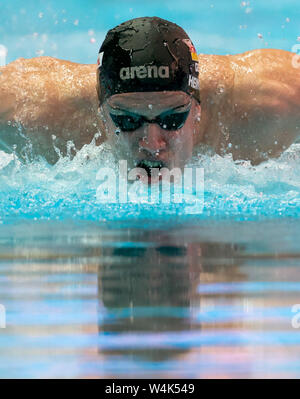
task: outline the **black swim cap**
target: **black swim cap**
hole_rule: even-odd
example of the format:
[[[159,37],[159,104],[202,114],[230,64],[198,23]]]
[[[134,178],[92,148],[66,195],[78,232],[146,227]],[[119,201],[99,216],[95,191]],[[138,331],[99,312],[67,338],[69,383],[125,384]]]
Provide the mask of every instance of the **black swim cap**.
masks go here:
[[[155,17],[144,17],[127,21],[109,31],[99,51],[98,64],[98,84],[97,88],[100,104],[109,97],[115,94],[131,92],[170,91],[182,91],[194,96],[200,102],[198,71],[198,57],[195,49],[188,36],[182,28],[171,22]]]

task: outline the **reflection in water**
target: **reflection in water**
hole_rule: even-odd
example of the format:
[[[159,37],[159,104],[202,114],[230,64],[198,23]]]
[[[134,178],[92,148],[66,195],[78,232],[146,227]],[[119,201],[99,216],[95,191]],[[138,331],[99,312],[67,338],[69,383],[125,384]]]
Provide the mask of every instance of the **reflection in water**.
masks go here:
[[[130,229],[105,229],[96,225],[85,225],[81,228],[47,222],[0,228],[0,303],[7,308],[7,329],[0,329],[0,377],[173,377],[177,378],[232,377],[300,377],[300,331],[291,327],[292,306],[300,302],[299,253],[295,238],[300,234],[298,223],[285,223],[240,223],[233,226],[220,223],[164,230]]]
[[[185,345],[166,343],[155,345],[155,340],[159,340],[160,335],[164,333],[184,333],[191,330],[201,330],[201,324],[193,322],[193,313],[197,313],[201,303],[197,289],[201,281],[201,276],[207,276],[207,270],[210,277],[215,273],[214,280],[225,280],[223,275],[226,271],[226,278],[237,281],[242,277],[238,272],[237,264],[229,265],[221,262],[223,258],[233,258],[237,253],[238,247],[233,245],[213,243],[192,243],[181,246],[171,241],[171,237],[155,235],[146,238],[149,245],[112,248],[107,248],[104,253],[105,259],[98,269],[98,291],[100,303],[105,307],[105,316],[100,325],[100,333],[139,334],[146,333],[146,337],[152,337],[154,341],[140,347],[133,344],[129,347],[104,348],[105,353],[142,356],[149,361],[165,361],[169,358],[183,354],[191,349]],[[203,263],[203,259],[212,259],[216,257],[221,261],[216,267]],[[104,311],[101,305],[100,312]]]

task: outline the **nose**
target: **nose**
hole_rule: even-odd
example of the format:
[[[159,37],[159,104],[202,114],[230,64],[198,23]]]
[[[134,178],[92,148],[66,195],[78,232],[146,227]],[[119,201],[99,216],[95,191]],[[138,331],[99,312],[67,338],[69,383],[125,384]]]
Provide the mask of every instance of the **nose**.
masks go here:
[[[140,148],[146,150],[151,153],[155,153],[166,148],[167,144],[165,140],[164,135],[160,128],[157,124],[153,123],[148,123],[145,128],[144,132],[144,136],[140,139],[139,144]]]

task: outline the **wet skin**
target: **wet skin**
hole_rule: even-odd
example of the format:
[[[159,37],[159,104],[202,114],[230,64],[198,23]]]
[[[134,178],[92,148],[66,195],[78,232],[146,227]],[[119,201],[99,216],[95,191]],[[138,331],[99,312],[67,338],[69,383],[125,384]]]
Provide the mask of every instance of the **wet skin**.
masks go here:
[[[39,57],[28,60],[19,59],[0,69],[0,148],[6,151],[16,145],[16,151],[21,157],[25,138],[29,137],[36,154],[41,154],[51,163],[57,162],[57,155],[53,147],[53,134],[56,146],[65,155],[68,141],[73,141],[77,150],[91,142],[99,130],[103,134],[96,139],[96,145],[108,139],[113,145],[118,156],[127,156],[132,164],[141,158],[162,160],[170,167],[178,166],[182,167],[194,150],[207,146],[220,155],[231,153],[234,159],[245,159],[257,164],[271,157],[277,157],[294,142],[298,139],[300,130],[300,68],[295,68],[293,61],[295,54],[280,50],[264,49],[231,56],[199,55],[199,78],[201,94],[201,107],[197,106],[197,102],[192,99],[190,114],[184,126],[177,131],[168,132],[155,124],[146,124],[135,132],[115,134],[116,127],[109,115],[109,111],[122,112],[125,108],[151,119],[169,109],[186,105],[190,100],[186,94],[181,92],[149,93],[134,93],[114,96],[104,103],[100,115],[96,87],[96,66],[79,64],[47,57]],[[201,112],[201,119],[199,124],[198,117]],[[20,130],[24,136],[20,138]]]
[[[163,166],[171,169],[175,167],[183,168],[186,163],[192,156],[194,145],[194,137],[198,133],[197,128],[200,122],[201,110],[201,106],[194,98],[183,92],[148,92],[144,93],[129,93],[111,96],[103,105],[102,109],[106,122],[106,136],[112,147],[118,149],[118,159],[127,159],[129,168],[139,165],[144,160],[153,161],[153,165],[158,162]],[[182,113],[189,111],[188,116],[183,126],[177,130],[167,130],[163,128],[156,123],[145,123],[136,130],[128,132],[118,129],[109,114],[122,115],[126,115],[130,112],[143,116],[149,120],[153,120],[160,115],[168,112],[172,114]]]

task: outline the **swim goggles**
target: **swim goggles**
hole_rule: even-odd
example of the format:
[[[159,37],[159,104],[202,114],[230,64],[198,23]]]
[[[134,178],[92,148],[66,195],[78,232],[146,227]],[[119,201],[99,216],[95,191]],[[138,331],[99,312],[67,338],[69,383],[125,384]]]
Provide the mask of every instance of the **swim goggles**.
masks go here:
[[[155,123],[159,125],[162,129],[174,131],[182,128],[185,123],[189,113],[190,109],[186,111],[178,113],[170,113],[170,111],[165,112],[158,116],[154,119],[150,120],[143,116],[134,113],[126,112],[126,114],[119,115],[111,113],[110,114],[111,117],[116,126],[123,132],[130,132],[134,131],[138,129],[145,123]]]

